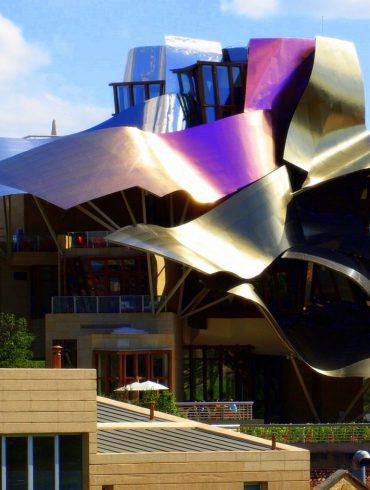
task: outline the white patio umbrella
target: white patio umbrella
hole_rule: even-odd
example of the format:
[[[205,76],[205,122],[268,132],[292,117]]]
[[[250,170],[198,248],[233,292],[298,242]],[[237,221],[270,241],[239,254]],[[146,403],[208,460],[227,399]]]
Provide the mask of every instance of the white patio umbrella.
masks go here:
[[[118,388],[114,390],[119,392],[122,391],[142,391],[140,382],[135,382],[128,384]]]
[[[141,391],[156,390],[154,391],[167,390],[169,388],[161,384],[149,380],[141,383],[140,382],[141,387],[140,388]]]
[[[168,390],[168,387],[165,386],[161,384],[148,380],[149,381],[141,382],[134,382],[121,387],[114,390],[115,391],[147,391],[152,390],[157,391],[164,390]]]

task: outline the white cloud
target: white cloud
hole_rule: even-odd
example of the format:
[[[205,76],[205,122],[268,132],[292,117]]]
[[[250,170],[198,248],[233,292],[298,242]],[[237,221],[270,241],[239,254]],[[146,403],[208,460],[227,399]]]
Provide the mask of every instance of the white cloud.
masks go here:
[[[11,80],[28,72],[38,67],[46,64],[50,61],[48,53],[41,48],[33,44],[26,42],[19,27],[4,17],[0,13],[0,82]]]
[[[0,102],[2,109],[0,112],[0,136],[13,137],[21,137],[29,135],[50,135],[52,120],[56,120],[58,134],[61,135],[69,134],[83,130],[93,126],[110,117],[111,111],[107,108],[84,104],[76,104],[59,98],[51,94],[27,95],[14,93],[7,97],[2,93],[0,93]]]
[[[234,14],[249,18],[262,18],[275,15],[294,16],[300,16],[323,17],[329,19],[339,18],[364,19],[370,18],[370,0],[312,0],[309,2],[300,2],[296,0],[220,0],[220,8],[221,12]]]
[[[86,129],[108,118],[111,114],[112,108],[95,106],[84,102],[83,98],[75,95],[83,93],[80,88],[69,86],[67,92],[73,96],[73,101],[57,95],[56,91],[66,89],[58,73],[53,70],[51,54],[45,49],[27,41],[24,37],[20,28],[8,19],[0,15],[0,137],[21,137],[32,134],[50,134],[52,121],[56,118],[58,134],[69,134]],[[53,92],[49,87],[55,87]]]
[[[220,0],[220,7],[221,11],[226,13],[228,12],[247,17],[254,18],[260,18],[272,15],[276,13],[278,8],[278,0]]]

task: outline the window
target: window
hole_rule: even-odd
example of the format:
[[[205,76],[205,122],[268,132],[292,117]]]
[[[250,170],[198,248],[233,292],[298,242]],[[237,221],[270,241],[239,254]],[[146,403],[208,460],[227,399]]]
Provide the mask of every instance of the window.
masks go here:
[[[244,485],[243,490],[263,490],[263,484],[259,483],[244,483]]]
[[[216,400],[227,400],[231,398],[241,400],[248,400],[250,388],[249,365],[251,358],[251,350],[250,346],[184,346],[184,400],[203,400],[207,401]]]
[[[59,438],[59,450],[60,472],[60,490],[82,490],[82,437],[77,435],[61,435]]]
[[[114,391],[114,389],[138,380],[142,381],[149,380],[156,381],[171,388],[171,351],[139,351],[121,352],[95,351],[94,356],[94,365],[97,370],[98,393],[108,395]]]
[[[28,437],[7,437],[5,446],[6,448],[6,486],[7,490],[28,490],[27,456],[28,452]]]
[[[127,257],[111,259],[112,258],[89,258],[67,259],[66,266],[67,278],[67,295],[86,296],[105,296],[138,295],[149,294],[149,289],[147,269],[147,259],[145,255],[138,255],[133,257]]]
[[[134,105],[143,103],[147,100],[164,94],[165,86],[165,82],[162,80],[157,80],[155,81],[127,82],[109,84],[113,87],[114,94],[115,108],[116,114],[128,109]]]
[[[33,458],[34,480],[34,488],[38,490],[48,490],[54,488],[55,484],[54,459],[54,443],[55,445],[54,437],[45,437],[42,436],[38,437],[33,437]]]
[[[182,70],[174,70],[178,75],[179,84],[183,107],[187,120],[188,125],[195,125],[200,123],[210,122],[236,114],[243,112],[244,106],[246,67],[246,63],[237,63],[223,62],[225,63],[200,61],[197,64]],[[201,111],[202,115],[200,121],[196,116],[196,111],[193,105],[196,104]],[[193,104],[187,103],[190,101],[189,96],[191,96]]]
[[[56,435],[54,436],[14,436],[1,438],[1,461],[6,463],[2,466],[1,487],[10,490],[48,490],[56,488],[60,490],[83,490],[82,435]]]

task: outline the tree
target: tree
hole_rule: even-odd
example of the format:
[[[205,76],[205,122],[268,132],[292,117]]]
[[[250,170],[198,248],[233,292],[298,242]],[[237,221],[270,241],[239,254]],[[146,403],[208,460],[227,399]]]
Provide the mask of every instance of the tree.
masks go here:
[[[0,367],[5,368],[10,368],[29,367],[33,354],[31,350],[32,343],[35,337],[30,332],[28,329],[26,320],[23,318],[16,318],[14,314],[0,313]]]
[[[140,404],[146,407],[152,402],[155,404],[155,410],[174,415],[178,415],[179,413],[177,408],[176,403],[175,397],[173,393],[169,391],[161,391],[159,395],[158,392],[151,390],[143,392],[143,397]]]

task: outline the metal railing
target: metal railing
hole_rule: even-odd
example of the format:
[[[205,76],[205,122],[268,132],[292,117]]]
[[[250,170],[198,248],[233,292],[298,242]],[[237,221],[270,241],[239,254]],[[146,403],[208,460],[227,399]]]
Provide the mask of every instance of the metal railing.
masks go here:
[[[124,295],[122,296],[56,296],[52,297],[52,313],[110,313],[151,312],[153,306],[156,310],[160,302],[166,298],[162,296],[155,297],[153,304],[152,304],[150,295]]]
[[[226,421],[236,423],[242,421],[253,419],[253,401],[235,401],[221,402],[215,401],[217,402],[177,402],[177,407],[180,415],[188,419],[210,423]]]
[[[295,444],[326,443],[355,443],[370,442],[370,424],[366,423],[339,423],[337,424],[292,424],[284,425],[278,424],[256,425],[244,425],[240,428],[240,432],[271,440],[274,434],[278,442]]]
[[[24,235],[19,233],[12,236],[12,252],[55,252],[57,249],[56,245],[53,239],[50,235]],[[4,241],[5,241],[5,237],[2,237]]]
[[[67,249],[76,248],[84,249],[89,248],[102,248],[115,247],[118,245],[109,242],[104,238],[112,232],[106,231],[82,231],[80,232],[68,232],[66,235],[66,241],[65,245]]]

